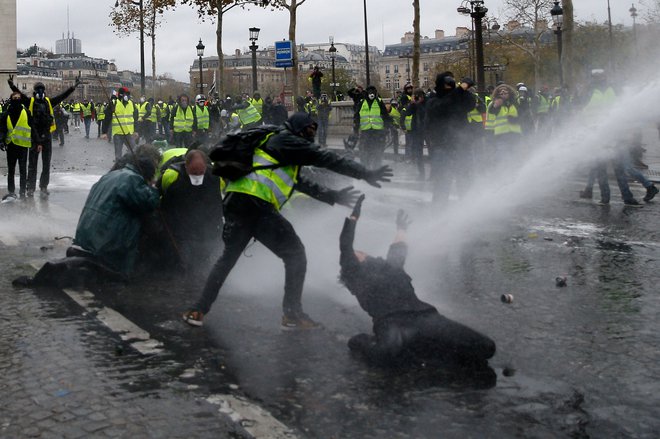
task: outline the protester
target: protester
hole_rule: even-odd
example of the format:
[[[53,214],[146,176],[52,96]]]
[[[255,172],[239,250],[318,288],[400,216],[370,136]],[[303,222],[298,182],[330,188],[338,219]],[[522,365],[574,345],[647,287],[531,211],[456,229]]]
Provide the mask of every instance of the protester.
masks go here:
[[[212,269],[201,296],[195,305],[183,315],[185,322],[201,327],[204,315],[209,311],[228,275],[248,243],[254,237],[285,262],[285,290],[282,323],[283,328],[312,328],[318,326],[303,310],[301,301],[307,261],[303,244],[290,223],[278,212],[296,189],[328,204],[352,205],[358,193],[350,186],[341,190],[330,190],[304,178],[299,172],[302,166],[316,166],[351,177],[362,179],[377,188],[392,175],[388,166],[371,171],[351,160],[340,156],[314,143],[317,125],[307,114],[296,113],[286,122],[282,131],[270,137],[267,142],[255,151],[254,160],[255,167],[266,163],[280,165],[276,170],[266,169],[254,171],[246,176],[228,184],[224,207],[225,222],[223,236],[225,247],[222,255]]]
[[[32,117],[21,102],[22,98],[20,92],[12,92],[7,110],[0,115],[0,149],[7,152],[7,163],[8,167],[7,182],[8,193],[1,199],[4,201],[12,201],[16,199],[15,184],[15,170],[17,163],[19,170],[19,194],[20,198],[25,198],[27,186],[27,169],[28,151],[32,148],[36,148],[36,144],[33,141],[37,131],[31,129],[32,121]]]
[[[340,238],[340,279],[372,319],[374,335],[358,334],[349,340],[348,345],[351,351],[361,354],[369,360],[381,365],[389,365],[410,360],[425,361],[434,359],[485,362],[495,354],[495,344],[490,338],[439,314],[436,308],[417,297],[410,276],[404,271],[404,263],[407,256],[406,231],[410,223],[406,214],[400,209],[396,219],[397,234],[394,241],[390,246],[386,259],[373,257],[354,249],[353,244],[357,222],[360,216],[364,194],[357,201],[350,217],[345,219]]]

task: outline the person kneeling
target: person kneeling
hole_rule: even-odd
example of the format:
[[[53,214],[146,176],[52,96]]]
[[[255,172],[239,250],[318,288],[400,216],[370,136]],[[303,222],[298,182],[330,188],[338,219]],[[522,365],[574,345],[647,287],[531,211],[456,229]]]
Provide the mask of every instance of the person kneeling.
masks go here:
[[[488,337],[440,314],[435,307],[422,301],[417,297],[410,277],[403,268],[407,254],[407,245],[404,241],[409,219],[403,210],[398,210],[396,239],[390,246],[386,259],[373,257],[353,249],[355,230],[359,218],[364,194],[355,205],[352,215],[345,220],[340,239],[340,280],[357,299],[360,305],[372,318],[374,335],[358,334],[349,340],[348,345],[351,351],[361,354],[371,361],[381,365],[399,364],[409,359],[422,362],[435,360],[483,363],[493,356],[496,350],[495,343]]]

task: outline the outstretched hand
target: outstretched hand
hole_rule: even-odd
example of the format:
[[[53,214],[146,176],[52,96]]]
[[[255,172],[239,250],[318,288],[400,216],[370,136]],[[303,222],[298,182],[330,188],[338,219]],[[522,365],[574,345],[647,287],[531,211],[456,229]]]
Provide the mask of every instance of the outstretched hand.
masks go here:
[[[12,74],[8,75],[8,79],[7,81],[10,86],[14,84],[13,82],[13,78],[14,76],[15,75]]]
[[[351,207],[356,201],[360,195],[360,191],[353,188],[353,186],[350,186],[335,192],[335,203],[349,207]]]
[[[358,220],[361,214],[361,207],[365,197],[364,193],[363,195],[362,193],[355,203],[353,210],[351,214],[351,219]]]
[[[368,171],[366,177],[364,178],[366,182],[375,187],[381,188],[380,182],[390,182],[393,175],[393,171],[389,166],[385,165],[377,169]]]
[[[396,222],[397,230],[401,230],[405,231],[412,222],[409,218],[408,214],[402,209],[399,209],[397,213],[397,214]]]
[[[81,83],[80,75],[79,77],[78,75],[75,79],[75,84],[74,86],[76,87],[80,85]]]

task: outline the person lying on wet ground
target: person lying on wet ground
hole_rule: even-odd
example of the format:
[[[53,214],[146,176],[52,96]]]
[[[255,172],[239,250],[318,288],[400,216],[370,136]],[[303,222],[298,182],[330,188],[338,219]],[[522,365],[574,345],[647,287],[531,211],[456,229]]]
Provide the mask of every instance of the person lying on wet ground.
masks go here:
[[[358,200],[350,217],[346,218],[340,238],[340,280],[357,299],[360,305],[373,319],[373,335],[359,334],[350,339],[348,345],[351,351],[361,354],[368,360],[383,365],[404,362],[408,359],[424,361],[436,359],[441,360],[483,363],[493,356],[496,350],[495,343],[488,337],[466,326],[448,319],[439,313],[436,308],[418,298],[413,287],[411,277],[403,270],[407,254],[406,231],[410,222],[405,212],[399,209],[396,221],[397,233],[385,259],[370,256],[353,248],[355,229],[360,215],[364,194]]]

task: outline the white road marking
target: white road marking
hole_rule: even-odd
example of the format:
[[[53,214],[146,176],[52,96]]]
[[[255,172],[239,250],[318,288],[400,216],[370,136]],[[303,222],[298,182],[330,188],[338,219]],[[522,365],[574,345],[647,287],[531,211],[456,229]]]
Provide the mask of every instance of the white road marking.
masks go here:
[[[256,439],[296,439],[297,437],[291,429],[276,419],[267,411],[246,399],[237,396],[226,394],[216,394],[206,398],[209,403],[220,406],[219,412],[225,414],[233,421],[239,424]]]

